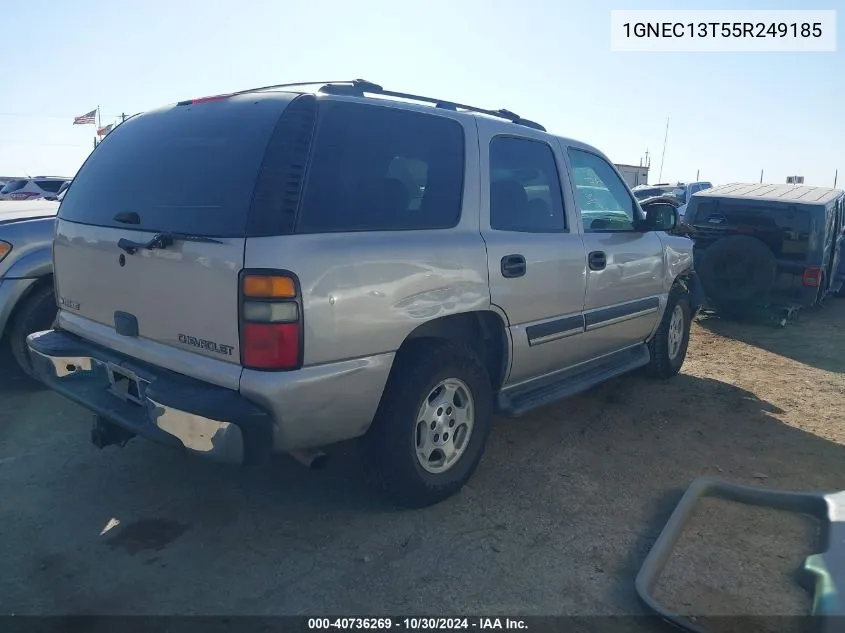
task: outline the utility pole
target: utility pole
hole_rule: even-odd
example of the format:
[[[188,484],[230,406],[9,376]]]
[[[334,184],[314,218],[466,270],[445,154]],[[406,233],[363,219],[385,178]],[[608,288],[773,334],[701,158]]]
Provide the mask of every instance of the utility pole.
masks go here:
[[[121,123],[125,122],[127,115],[124,114],[126,113],[120,113]]]
[[[833,188],[836,188],[836,186],[838,178],[838,168],[835,173],[834,183]]]
[[[669,122],[670,118],[667,117],[666,129],[665,133],[663,149],[661,159],[660,171],[659,174],[658,181],[662,183],[662,174],[664,162],[666,147],[668,136]]]
[[[699,180],[699,178],[700,170],[697,170],[696,177],[696,182],[700,181]]]
[[[763,181],[763,173],[765,172],[761,169],[760,180],[761,185]]]

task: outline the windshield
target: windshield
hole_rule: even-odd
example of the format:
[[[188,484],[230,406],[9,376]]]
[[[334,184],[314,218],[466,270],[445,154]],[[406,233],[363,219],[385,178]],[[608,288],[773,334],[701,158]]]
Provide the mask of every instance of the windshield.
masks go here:
[[[0,194],[8,194],[19,190],[26,186],[29,180],[23,179],[19,180],[14,180],[7,182],[5,186],[0,190]]]

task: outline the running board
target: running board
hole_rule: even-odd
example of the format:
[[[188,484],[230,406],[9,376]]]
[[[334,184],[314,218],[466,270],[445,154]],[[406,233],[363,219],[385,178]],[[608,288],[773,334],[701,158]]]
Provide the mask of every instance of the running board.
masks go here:
[[[504,390],[499,393],[497,400],[498,409],[509,415],[518,416],[538,408],[585,391],[607,380],[630,372],[646,365],[650,362],[650,353],[646,344],[641,345],[617,352],[549,376],[542,377],[523,385]]]

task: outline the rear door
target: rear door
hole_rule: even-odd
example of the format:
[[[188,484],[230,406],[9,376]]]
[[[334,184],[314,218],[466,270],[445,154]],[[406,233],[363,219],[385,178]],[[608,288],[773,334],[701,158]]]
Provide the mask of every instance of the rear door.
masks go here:
[[[549,143],[543,134],[531,139],[532,132],[526,130],[519,136],[497,133],[499,128],[483,119],[478,119],[482,157],[482,174],[486,175],[482,199],[488,201],[489,214],[482,214],[481,231],[487,246],[491,300],[507,315],[513,343],[512,366],[508,383],[518,383],[575,364],[584,358],[579,336],[583,331],[583,314],[586,257],[581,236],[572,223],[573,212],[564,204],[563,185],[568,183],[565,165],[558,148]]]
[[[54,244],[55,275],[61,327],[104,345],[149,362],[233,388],[237,387],[240,370],[238,319],[238,276],[243,264],[248,214],[268,140],[292,96],[276,93],[170,106],[130,119],[108,135],[86,161],[62,201]],[[171,233],[172,243],[161,249],[150,244],[161,233]]]
[[[594,356],[604,355],[644,341],[656,327],[661,298],[665,297],[663,245],[657,233],[640,231],[635,228],[635,220],[641,211],[622,180],[607,160],[599,155],[578,147],[568,147],[568,155],[575,196],[581,217],[584,244],[587,252],[587,283],[584,311],[586,327],[585,344]]]

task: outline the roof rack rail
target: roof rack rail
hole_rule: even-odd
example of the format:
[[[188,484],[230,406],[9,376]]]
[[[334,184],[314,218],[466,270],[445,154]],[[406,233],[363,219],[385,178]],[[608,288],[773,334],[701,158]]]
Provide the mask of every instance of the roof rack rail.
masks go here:
[[[225,96],[236,96],[250,93],[283,88],[315,86],[338,85],[352,85],[358,83],[369,84],[380,89],[381,87],[361,79],[354,80],[322,81],[310,81],[276,84],[252,88],[229,93]]]
[[[407,93],[385,90],[381,85],[363,79],[316,82],[301,82],[272,85],[249,89],[229,94],[232,96],[267,90],[320,85],[319,92],[326,94],[357,96],[364,97],[366,93],[432,104],[438,108],[454,111],[462,110],[479,113],[508,120],[513,123],[542,131],[547,131],[545,127],[533,121],[525,119],[514,113],[505,109],[493,110]]]
[[[386,90],[379,85],[365,80],[356,80],[352,82],[344,82],[335,84],[329,83],[323,86],[319,91],[328,94],[338,94],[356,96],[363,96],[367,93],[431,104],[438,108],[454,111],[462,110],[474,112],[508,120],[514,123],[546,132],[545,127],[536,122],[525,119],[514,113],[505,109],[494,110],[486,109],[450,101],[444,100],[408,93]]]

